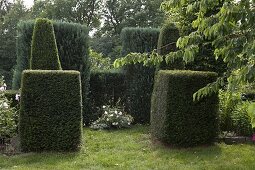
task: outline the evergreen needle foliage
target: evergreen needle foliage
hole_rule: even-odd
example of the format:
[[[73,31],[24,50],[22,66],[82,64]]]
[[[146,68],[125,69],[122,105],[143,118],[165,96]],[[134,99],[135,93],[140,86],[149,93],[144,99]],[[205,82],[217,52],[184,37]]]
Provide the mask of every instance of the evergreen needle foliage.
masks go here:
[[[46,19],[38,18],[40,19],[36,19],[36,23],[35,24],[33,33],[31,49],[30,68],[31,69],[36,70],[34,69],[49,70],[61,70],[61,66],[59,58],[57,46],[54,31],[52,22],[50,20]]]
[[[161,70],[156,74],[151,106],[151,128],[152,136],[157,138],[162,141],[173,145],[186,147],[213,143],[218,134],[218,97],[217,93],[213,93],[211,96],[195,102],[192,97],[194,92],[203,87],[207,84],[213,82],[217,77],[217,73],[193,71],[166,70]]]

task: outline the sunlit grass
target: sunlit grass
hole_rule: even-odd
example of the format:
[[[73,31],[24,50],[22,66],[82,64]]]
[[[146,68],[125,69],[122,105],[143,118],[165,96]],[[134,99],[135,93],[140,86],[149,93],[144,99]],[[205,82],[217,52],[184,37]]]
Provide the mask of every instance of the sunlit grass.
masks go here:
[[[59,170],[72,169],[143,169],[188,169],[186,170],[195,169],[255,169],[255,145],[232,145],[218,144],[214,146],[206,147],[200,147],[189,149],[178,149],[168,148],[159,144],[152,143],[150,139],[149,130],[148,126],[134,126],[133,128],[129,129],[113,131],[95,131],[88,129],[84,129],[84,137],[85,141],[84,145],[79,153],[28,153],[9,157],[1,155],[0,158],[0,169],[23,169],[27,170],[42,169],[55,169]]]

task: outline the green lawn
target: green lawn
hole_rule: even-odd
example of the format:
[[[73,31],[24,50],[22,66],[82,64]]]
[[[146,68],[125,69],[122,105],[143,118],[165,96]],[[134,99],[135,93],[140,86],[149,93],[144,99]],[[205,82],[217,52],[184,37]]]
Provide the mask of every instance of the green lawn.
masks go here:
[[[232,169],[255,169],[255,145],[230,145],[220,144],[209,147],[201,147],[189,149],[177,149],[167,148],[159,144],[154,144],[150,141],[149,128],[145,126],[136,126],[130,129],[114,131],[94,131],[86,128],[84,131],[85,144],[80,153],[40,153],[42,154],[31,153],[13,156],[9,157],[1,155],[0,158],[0,169],[24,169],[28,170],[41,169],[57,169],[61,170],[70,169],[145,169],[189,169]]]

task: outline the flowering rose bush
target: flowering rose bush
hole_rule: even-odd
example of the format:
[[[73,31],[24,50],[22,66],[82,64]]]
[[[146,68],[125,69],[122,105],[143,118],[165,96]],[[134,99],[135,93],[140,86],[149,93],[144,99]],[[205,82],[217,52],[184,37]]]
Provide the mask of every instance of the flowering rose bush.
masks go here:
[[[133,117],[130,115],[126,114],[123,110],[123,108],[107,106],[103,106],[103,110],[104,112],[102,116],[99,119],[92,123],[92,124],[90,127],[93,129],[103,129],[120,128],[126,128],[130,127],[132,122],[133,122]]]
[[[4,93],[0,93],[0,137],[3,138],[9,138],[16,134],[17,130],[17,113],[15,109],[10,107],[10,103],[6,97],[5,97]],[[0,85],[2,88],[4,84],[5,85],[3,78],[4,77],[0,78]]]

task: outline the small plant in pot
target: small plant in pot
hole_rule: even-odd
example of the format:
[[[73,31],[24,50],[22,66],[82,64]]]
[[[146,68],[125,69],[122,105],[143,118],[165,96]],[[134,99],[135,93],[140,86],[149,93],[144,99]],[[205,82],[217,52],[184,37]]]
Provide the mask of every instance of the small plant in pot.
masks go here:
[[[107,105],[108,106],[103,106],[103,112],[102,116],[91,124],[90,128],[98,130],[99,129],[113,129],[128,128],[132,125],[131,124],[133,121],[134,120],[132,116],[126,113],[122,107],[118,107],[114,106],[114,107]]]

